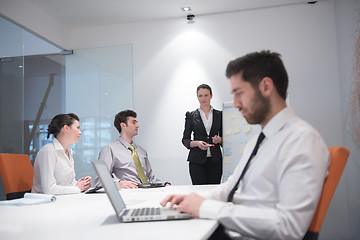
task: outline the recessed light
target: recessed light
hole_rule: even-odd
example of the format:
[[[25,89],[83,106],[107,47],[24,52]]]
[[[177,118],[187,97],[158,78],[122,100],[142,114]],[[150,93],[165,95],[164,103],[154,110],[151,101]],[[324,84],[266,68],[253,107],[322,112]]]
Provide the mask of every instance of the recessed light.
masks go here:
[[[187,20],[189,21],[194,19],[195,15],[191,14],[190,14],[188,15],[187,16]]]
[[[187,12],[191,11],[191,7],[182,7],[181,9],[182,11]]]
[[[195,16],[196,15],[190,14],[188,15],[187,16],[187,22],[188,24],[192,24],[196,22],[193,20]]]

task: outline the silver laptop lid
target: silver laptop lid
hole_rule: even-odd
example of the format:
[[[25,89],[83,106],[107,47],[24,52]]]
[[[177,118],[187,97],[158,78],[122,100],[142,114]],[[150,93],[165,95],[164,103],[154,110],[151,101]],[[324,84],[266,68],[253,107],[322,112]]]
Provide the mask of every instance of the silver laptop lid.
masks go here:
[[[92,163],[97,175],[99,178],[101,183],[104,188],[111,203],[118,217],[120,217],[122,210],[126,208],[126,206],[120,194],[117,186],[110,174],[108,169],[103,161],[95,160],[96,161],[92,161]]]

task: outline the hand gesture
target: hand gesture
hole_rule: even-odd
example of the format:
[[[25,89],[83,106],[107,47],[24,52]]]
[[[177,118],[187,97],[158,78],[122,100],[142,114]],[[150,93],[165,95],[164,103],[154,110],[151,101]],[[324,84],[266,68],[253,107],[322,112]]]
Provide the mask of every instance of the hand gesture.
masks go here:
[[[91,187],[91,177],[89,176],[85,176],[87,177],[83,177],[77,181],[76,185],[81,191],[82,192],[86,191],[87,190]]]
[[[197,141],[197,146],[202,150],[207,150],[209,146],[208,145],[206,142],[202,141]]]
[[[160,203],[164,208],[169,201],[170,203],[169,209],[170,208],[171,208],[176,204],[177,204],[177,208],[176,209],[181,212],[185,212],[190,213],[195,217],[199,217],[199,210],[202,203],[204,202],[205,198],[202,197],[195,193],[190,193],[192,194],[184,195],[170,195],[160,202]]]
[[[131,188],[138,188],[138,185],[136,183],[129,181],[119,181],[119,184],[120,188],[130,189]]]
[[[214,144],[217,144],[222,143],[222,137],[221,137],[217,135],[216,134],[213,138],[212,136],[212,140]]]

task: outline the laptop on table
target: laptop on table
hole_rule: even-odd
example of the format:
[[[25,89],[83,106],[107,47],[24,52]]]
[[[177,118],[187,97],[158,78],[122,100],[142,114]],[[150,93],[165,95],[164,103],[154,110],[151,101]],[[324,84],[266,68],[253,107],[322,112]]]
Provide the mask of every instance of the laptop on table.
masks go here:
[[[98,177],[115,211],[118,218],[121,222],[140,222],[149,221],[172,220],[180,220],[193,218],[191,214],[178,212],[178,210],[159,207],[153,207],[131,208],[127,208],[119,192],[118,188],[112,178],[104,162],[102,161],[93,161],[92,163]]]
[[[148,183],[146,184],[138,184],[138,188],[154,188],[165,187],[165,184],[163,183]],[[85,191],[85,194],[98,193],[103,193],[105,192],[102,187],[103,186],[94,186],[96,187],[92,187]]]
[[[138,188],[152,188],[165,187],[165,184],[163,183],[147,183],[145,184],[138,184]]]

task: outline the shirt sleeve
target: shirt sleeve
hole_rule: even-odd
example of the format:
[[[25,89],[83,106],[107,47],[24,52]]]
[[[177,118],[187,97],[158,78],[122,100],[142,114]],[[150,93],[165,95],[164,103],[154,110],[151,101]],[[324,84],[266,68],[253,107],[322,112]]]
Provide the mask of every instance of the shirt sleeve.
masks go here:
[[[117,182],[122,181],[114,174],[113,173],[114,169],[113,152],[110,146],[106,146],[102,148],[99,154],[99,161],[104,161],[106,166],[113,178],[114,182]],[[100,186],[101,184],[99,179],[98,176],[96,176],[94,181],[94,185],[96,186]]]
[[[188,149],[190,149],[191,135],[192,131],[192,116],[190,112],[186,112],[185,117],[185,125],[182,140],[183,145]]]
[[[56,156],[54,151],[39,151],[36,160],[39,167],[41,185],[44,194],[53,194],[57,195],[64,194],[70,194],[79,193],[82,191],[76,186],[76,180],[74,185],[67,186],[57,185],[55,177],[55,173],[56,161],[57,161]]]

